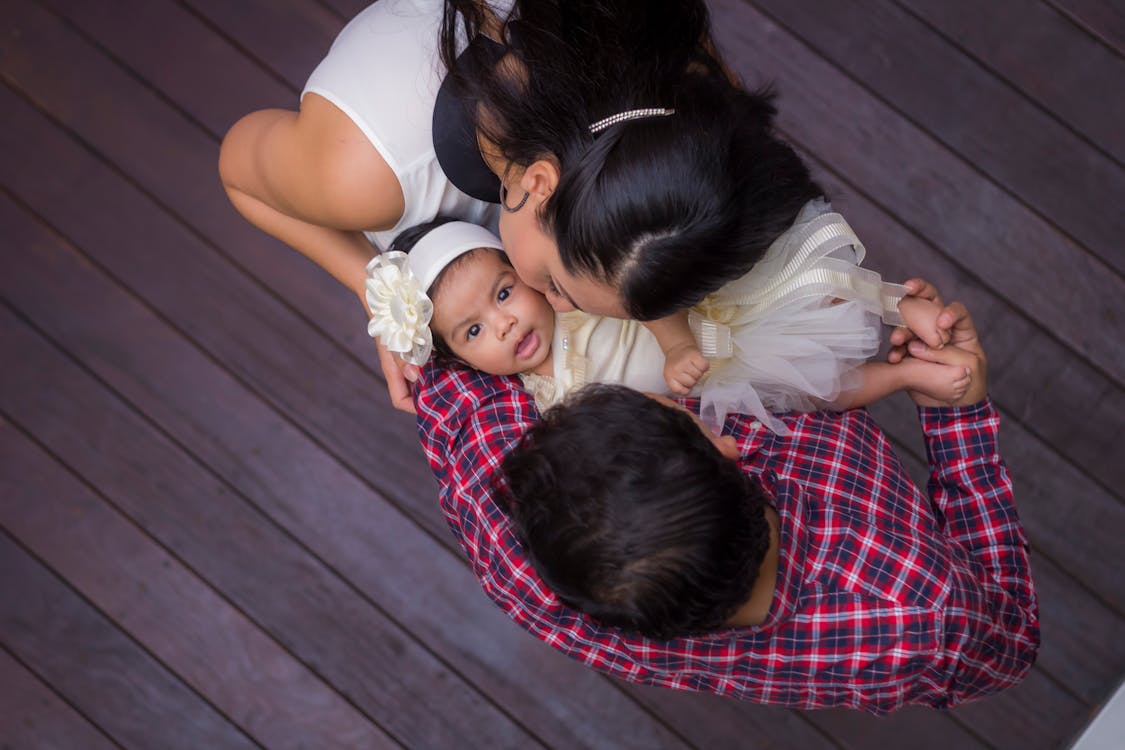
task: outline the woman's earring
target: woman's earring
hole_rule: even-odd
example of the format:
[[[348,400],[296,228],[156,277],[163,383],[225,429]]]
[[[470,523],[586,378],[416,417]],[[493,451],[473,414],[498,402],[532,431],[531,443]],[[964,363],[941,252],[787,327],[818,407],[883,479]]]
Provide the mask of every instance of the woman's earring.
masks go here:
[[[514,213],[520,210],[529,198],[529,192],[526,191],[523,197],[516,206],[512,207],[508,206],[507,203],[508,190],[501,181],[499,192],[500,204],[503,210],[510,213]]]

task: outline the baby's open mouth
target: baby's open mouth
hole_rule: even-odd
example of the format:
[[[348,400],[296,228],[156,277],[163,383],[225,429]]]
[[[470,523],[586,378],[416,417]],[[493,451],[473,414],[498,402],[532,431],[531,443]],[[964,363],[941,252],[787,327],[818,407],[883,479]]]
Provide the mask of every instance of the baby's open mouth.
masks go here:
[[[533,355],[537,350],[539,346],[539,336],[533,331],[531,331],[521,339],[517,345],[516,354],[518,358],[525,359]]]

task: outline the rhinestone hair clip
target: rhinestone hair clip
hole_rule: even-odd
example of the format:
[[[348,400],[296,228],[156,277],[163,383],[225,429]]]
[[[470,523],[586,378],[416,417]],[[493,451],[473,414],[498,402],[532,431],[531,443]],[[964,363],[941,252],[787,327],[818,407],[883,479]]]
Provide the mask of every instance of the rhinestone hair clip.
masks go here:
[[[589,130],[591,134],[596,134],[609,127],[616,124],[632,120],[661,116],[668,116],[675,113],[675,109],[667,108],[643,108],[622,112],[598,121],[589,126]]]

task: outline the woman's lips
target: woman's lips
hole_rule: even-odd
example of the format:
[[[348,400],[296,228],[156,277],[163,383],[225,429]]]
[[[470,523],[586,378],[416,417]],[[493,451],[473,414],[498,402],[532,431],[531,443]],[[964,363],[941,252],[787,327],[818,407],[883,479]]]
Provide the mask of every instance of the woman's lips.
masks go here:
[[[539,336],[533,331],[532,331],[522,338],[517,346],[516,353],[518,358],[525,359],[533,355],[537,350],[539,346]]]

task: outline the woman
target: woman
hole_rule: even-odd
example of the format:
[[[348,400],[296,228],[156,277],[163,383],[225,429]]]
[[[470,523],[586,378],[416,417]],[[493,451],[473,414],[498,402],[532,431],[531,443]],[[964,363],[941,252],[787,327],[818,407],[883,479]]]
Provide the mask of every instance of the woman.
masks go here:
[[[299,113],[277,110],[254,112],[237,123],[224,140],[219,169],[231,202],[251,222],[304,253],[362,298],[365,265],[372,253],[371,240],[383,247],[402,229],[443,214],[487,224],[496,218],[495,201],[506,200],[499,214],[499,232],[518,274],[562,312],[576,306],[593,313],[654,319],[693,304],[728,281],[743,275],[818,191],[797,156],[770,133],[773,111],[767,96],[744,93],[729,82],[709,43],[707,10],[701,2],[558,2],[527,0],[502,8],[465,0],[382,0],[349,23],[306,86]],[[409,391],[392,360],[380,351],[395,407],[411,409]]]

